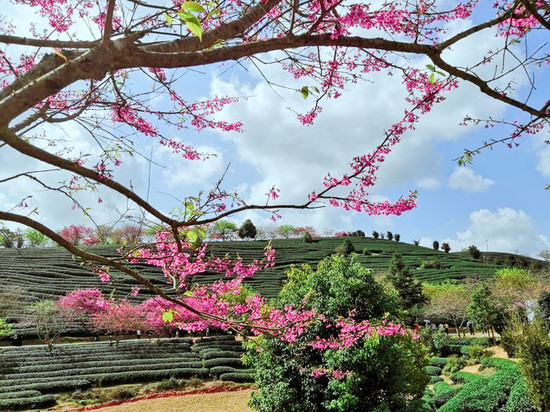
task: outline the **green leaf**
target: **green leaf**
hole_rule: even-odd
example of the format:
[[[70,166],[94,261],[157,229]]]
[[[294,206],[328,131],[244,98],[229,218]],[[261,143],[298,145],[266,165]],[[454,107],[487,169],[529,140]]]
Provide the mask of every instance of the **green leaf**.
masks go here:
[[[430,76],[429,80],[432,85],[435,84],[436,80],[435,73],[432,73]]]
[[[172,323],[174,319],[174,311],[172,310],[167,310],[162,313],[162,321],[166,323]]]
[[[202,5],[192,1],[188,1],[181,4],[181,10],[191,12],[205,12],[205,10]]]
[[[195,243],[197,241],[198,235],[195,230],[192,230],[187,232],[187,237],[190,241],[191,243]]]
[[[306,99],[308,98],[309,94],[309,90],[308,86],[305,86],[300,89],[300,93],[301,92],[303,98]]]
[[[202,41],[202,37],[203,31],[201,26],[200,23],[188,22],[186,22],[186,25],[191,32],[195,35]]]
[[[173,18],[170,14],[166,14],[166,21],[168,25],[172,25],[173,19]]]
[[[435,67],[431,64],[427,64],[426,66],[429,70],[434,71],[435,71]]]

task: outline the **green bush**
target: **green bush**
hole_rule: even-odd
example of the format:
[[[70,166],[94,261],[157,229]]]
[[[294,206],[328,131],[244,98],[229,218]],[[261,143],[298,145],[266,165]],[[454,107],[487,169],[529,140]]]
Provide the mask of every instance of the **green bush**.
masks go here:
[[[21,409],[36,409],[38,408],[43,409],[51,407],[55,405],[56,403],[55,397],[51,395],[42,395],[40,396],[19,398],[5,399],[0,399],[0,409],[4,410]]]
[[[485,350],[482,346],[476,345],[471,345],[467,347],[468,349],[468,354],[470,358],[478,360],[485,356]]]
[[[527,386],[524,380],[518,380],[511,390],[507,401],[505,407],[501,410],[504,412],[537,412],[538,410],[533,400],[529,395]]]
[[[456,395],[462,388],[458,386],[452,386],[443,381],[439,381],[434,384],[435,395],[431,398],[429,402],[430,406],[434,409],[438,409]]]
[[[345,239],[342,244],[338,246],[335,248],[335,252],[337,255],[344,256],[348,256],[355,251],[355,249],[352,243],[349,239]]]
[[[427,374],[431,376],[438,376],[441,374],[442,368],[438,366],[433,366],[429,365],[424,368]]]
[[[465,360],[455,355],[453,355],[448,358],[448,362],[446,364],[443,369],[443,372],[449,374],[453,374],[457,372],[463,368],[466,364]]]
[[[267,335],[260,337],[259,346],[251,346],[244,361],[255,370],[255,381],[260,391],[253,393],[250,403],[254,409],[262,411],[316,412],[331,410],[347,411],[401,410],[414,411],[422,405],[421,400],[428,378],[424,370],[426,363],[425,352],[420,342],[413,339],[409,334],[388,336],[380,335],[365,336],[347,347],[331,350],[315,349],[308,344],[318,336],[328,339],[338,337],[338,328],[319,322],[309,324],[293,344]],[[314,310],[330,319],[345,318],[354,309],[356,322],[369,319],[375,325],[386,313],[396,311],[395,299],[385,291],[383,287],[375,281],[370,271],[361,266],[356,254],[349,259],[335,255],[322,261],[315,272],[309,266],[291,269],[288,273],[289,278],[276,304],[280,307],[299,303],[305,310]],[[350,371],[341,377],[332,371]]]
[[[253,382],[254,380],[254,375],[253,371],[246,372],[242,371],[243,372],[233,372],[225,373],[220,375],[219,379],[223,381],[231,381],[240,383]]]
[[[438,367],[442,368],[447,364],[448,360],[448,358],[444,357],[430,357],[428,361],[429,365],[436,366],[440,366]]]

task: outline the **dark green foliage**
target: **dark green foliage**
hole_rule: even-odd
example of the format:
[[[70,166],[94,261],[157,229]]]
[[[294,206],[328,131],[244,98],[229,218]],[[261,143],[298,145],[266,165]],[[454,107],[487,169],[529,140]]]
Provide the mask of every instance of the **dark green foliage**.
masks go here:
[[[436,366],[442,368],[447,364],[448,360],[448,358],[446,357],[430,357],[428,361],[429,365]]]
[[[532,322],[522,322],[516,319],[510,328],[509,335],[514,347],[516,354],[520,359],[520,369],[521,373],[525,379],[529,392],[539,408],[543,411],[550,409],[550,335],[540,316],[537,315]]]
[[[438,366],[433,366],[429,365],[425,367],[425,369],[426,373],[431,376],[438,376],[441,374],[442,368]]]
[[[391,231],[387,231],[386,235],[387,239],[387,240],[392,241],[393,239],[393,233]]]
[[[448,357],[448,361],[444,367],[443,372],[447,374],[454,374],[462,369],[466,364],[466,360],[455,355],[452,355]]]
[[[372,235],[374,239],[378,239],[380,235],[379,232],[375,231],[374,232],[373,230]]]
[[[542,291],[538,299],[538,303],[539,311],[541,318],[543,322],[546,326],[549,331],[550,331],[550,291]]]
[[[533,401],[529,395],[527,385],[524,380],[518,380],[512,388],[505,406],[502,410],[504,412],[539,412]]]
[[[231,372],[225,373],[220,375],[219,379],[223,381],[230,381],[242,383],[247,382],[254,382],[254,374],[252,370],[248,371],[250,372],[241,371],[237,372]]]
[[[476,260],[481,258],[482,254],[480,250],[474,245],[470,245],[468,248],[468,251],[471,257]]]
[[[463,338],[455,338],[453,339],[453,343],[457,345],[467,346],[472,345],[477,345],[481,346],[485,348],[492,346],[494,344],[491,338],[466,337],[461,337]]]
[[[509,395],[516,384],[522,380],[518,372],[518,366],[513,362],[505,359],[485,358],[482,362],[485,366],[498,368],[493,375],[487,376],[476,375],[463,372],[455,373],[452,377],[452,381],[465,384],[455,395],[441,406],[437,411],[444,412],[481,412],[502,410],[500,408],[507,403]]]
[[[308,231],[306,231],[302,236],[303,242],[306,243],[311,243],[313,242],[313,238],[310,232]]]
[[[48,408],[55,405],[56,403],[55,397],[51,395],[40,395],[40,396],[17,398],[7,399],[0,399],[0,409],[3,410],[36,409],[38,408],[43,409]]]
[[[345,239],[342,244],[336,247],[335,249],[335,253],[341,256],[347,256],[351,254],[351,253],[355,251],[355,249],[352,243],[349,239]]]
[[[432,245],[434,250],[439,250],[439,242],[436,240],[435,242],[434,240]]]
[[[400,240],[400,234],[396,233],[394,236],[394,240],[397,242],[401,241]]]
[[[450,245],[449,244],[449,243],[444,242],[443,244],[442,242],[441,248],[445,253],[449,253],[451,249]]]
[[[479,326],[483,330],[489,330],[493,329],[500,333],[503,330],[505,323],[504,313],[495,305],[495,301],[492,292],[487,283],[483,283],[473,291],[470,304],[468,308],[468,315],[470,319],[474,324]]]
[[[254,239],[256,237],[257,231],[256,227],[255,226],[250,219],[247,219],[238,230],[238,234],[239,238],[243,239],[246,238]]]
[[[434,384],[434,388],[435,394],[429,400],[430,406],[434,409],[438,409],[444,404],[456,395],[462,388],[458,386],[452,386],[443,381],[439,381]]]
[[[245,359],[256,370],[256,383],[260,391],[252,395],[251,405],[258,411],[320,411],[333,410],[346,411],[393,410],[417,410],[421,403],[421,397],[428,379],[423,368],[426,363],[424,350],[420,344],[409,336],[395,335],[391,337],[375,335],[369,338],[363,338],[344,349],[321,351],[307,345],[318,336],[328,338],[338,331],[321,323],[312,323],[296,341],[291,344],[263,335],[260,341],[260,353],[254,345]],[[289,273],[289,280],[284,286],[279,302],[280,306],[300,302],[305,309],[315,309],[329,318],[346,317],[351,310],[356,309],[355,316],[357,320],[380,318],[384,313],[395,309],[395,304],[380,285],[375,282],[370,272],[359,264],[357,255],[353,255],[349,260],[339,256],[333,256],[322,261],[315,272],[308,265],[300,270],[294,268]],[[339,380],[329,373],[313,378],[312,373],[319,368],[331,371],[348,371],[352,373]]]
[[[399,303],[402,309],[408,311],[426,302],[426,298],[422,290],[422,285],[418,279],[414,278],[410,271],[405,266],[402,256],[399,254],[393,254],[389,267],[390,275],[389,279],[399,294]]]

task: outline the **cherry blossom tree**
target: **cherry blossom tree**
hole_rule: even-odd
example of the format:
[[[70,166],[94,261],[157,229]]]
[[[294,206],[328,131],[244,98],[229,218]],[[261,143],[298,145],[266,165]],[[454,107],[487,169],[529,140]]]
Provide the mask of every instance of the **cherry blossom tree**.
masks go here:
[[[475,154],[498,143],[514,146],[525,137],[548,128],[549,102],[534,73],[549,64],[545,35],[550,28],[548,3],[540,0],[492,1],[492,9],[482,2],[468,1],[451,4],[432,1],[383,1],[375,4],[340,0],[260,1],[167,2],[131,0],[12,0],[0,15],[0,149],[24,155],[32,166],[19,173],[0,177],[0,183],[30,181],[39,189],[69,200],[97,225],[90,211],[90,196],[80,196],[84,191],[94,196],[94,208],[108,207],[98,193],[103,189],[118,195],[143,222],[161,226],[155,247],[113,260],[82,249],[45,224],[48,211],[33,203],[33,192],[0,211],[0,220],[25,225],[46,235],[78,257],[93,263],[102,280],[108,280],[109,267],[123,272],[154,293],[198,315],[202,312],[184,301],[185,294],[195,297],[213,293],[220,296],[238,288],[243,279],[271,263],[273,257],[269,249],[263,261],[250,264],[208,258],[199,239],[204,238],[206,225],[248,210],[264,210],[277,218],[283,209],[311,209],[327,205],[370,214],[397,215],[416,207],[415,191],[394,201],[372,201],[368,194],[376,182],[376,172],[391,151],[435,105],[463,84],[476,85],[480,94],[510,106],[506,119],[456,119],[490,128],[499,122],[510,131],[465,151],[459,162],[468,163]],[[243,97],[222,95],[205,100],[187,96],[179,80],[189,69],[203,69],[233,61],[259,71],[273,64],[281,65],[291,79],[303,80],[303,86],[295,90],[311,103],[308,111],[297,114],[297,120],[306,126],[320,117],[325,99],[337,99],[346,89],[378,72],[401,77],[408,107],[386,130],[374,151],[355,155],[345,173],[324,176],[300,204],[278,203],[279,191],[274,187],[267,191],[264,203],[249,203],[219,181],[211,189],[182,197],[171,214],[135,190],[130,179],[115,178],[129,156],[143,156],[136,142],[152,139],[189,163],[209,156],[166,131],[190,128],[198,130],[242,131],[242,122],[219,120],[216,113]],[[481,32],[500,37],[502,46],[488,50],[476,64],[457,63],[451,51]],[[159,288],[128,263],[140,260],[161,267],[172,289]],[[189,289],[189,276],[213,269],[228,275],[226,281],[204,289]],[[267,327],[274,328],[290,322],[290,311],[271,314]],[[260,297],[249,303],[248,318],[262,319]],[[292,321],[296,328],[311,315],[298,313]],[[15,18],[22,15],[33,24],[23,27]],[[64,131],[64,137],[49,134],[52,126]],[[162,98],[169,103],[160,108],[150,103]],[[488,65],[493,68],[488,75],[478,69]],[[93,148],[84,153],[74,147],[78,145]],[[465,22],[449,31],[450,22]],[[429,64],[418,65],[419,58],[428,59]],[[266,76],[271,87],[280,87]],[[526,80],[529,86],[514,89]]]

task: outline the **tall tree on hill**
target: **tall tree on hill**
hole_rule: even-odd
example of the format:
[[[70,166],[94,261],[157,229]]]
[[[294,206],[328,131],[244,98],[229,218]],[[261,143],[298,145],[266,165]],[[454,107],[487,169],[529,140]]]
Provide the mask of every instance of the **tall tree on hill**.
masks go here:
[[[422,285],[418,279],[414,278],[410,271],[406,267],[401,254],[393,254],[392,258],[389,265],[389,279],[399,294],[399,301],[401,308],[410,313],[411,313],[421,305],[427,301],[422,289]]]
[[[238,235],[240,239],[248,238],[252,239],[256,238],[257,230],[255,226],[250,219],[247,219],[241,226],[238,231]]]

